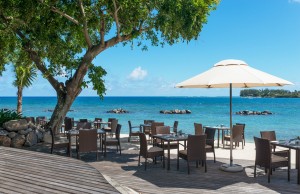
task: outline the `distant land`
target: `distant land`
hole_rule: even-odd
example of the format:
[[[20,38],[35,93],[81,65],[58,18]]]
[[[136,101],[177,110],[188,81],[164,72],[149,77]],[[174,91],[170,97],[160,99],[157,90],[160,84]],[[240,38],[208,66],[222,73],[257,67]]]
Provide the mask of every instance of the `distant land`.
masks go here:
[[[273,90],[267,89],[245,89],[240,91],[240,97],[254,97],[271,98],[300,98],[300,91],[295,90],[295,91],[292,92],[292,91],[280,89]]]

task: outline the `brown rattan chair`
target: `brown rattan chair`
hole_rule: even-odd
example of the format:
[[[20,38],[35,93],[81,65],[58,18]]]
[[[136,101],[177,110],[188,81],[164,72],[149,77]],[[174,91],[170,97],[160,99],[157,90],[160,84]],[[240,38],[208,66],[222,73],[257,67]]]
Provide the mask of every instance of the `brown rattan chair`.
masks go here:
[[[37,117],[36,118],[36,124],[41,126],[41,128],[45,128],[47,122],[47,118],[44,116],[39,116]]]
[[[101,126],[101,124],[97,122],[102,122],[102,118],[95,118],[94,121],[94,128],[95,128],[99,129]]]
[[[164,150],[162,148],[154,146],[148,149],[146,137],[147,136],[143,133],[139,133],[140,143],[140,149],[138,162],[138,166],[140,166],[140,158],[141,156],[145,158],[145,171],[147,167],[147,160],[148,158],[152,158],[152,160],[156,162],[156,157],[162,157],[163,163],[163,167],[164,165]]]
[[[243,139],[243,144],[245,147],[245,128],[246,124],[242,123],[236,123],[236,125],[242,125],[243,127],[243,131],[242,135]]]
[[[266,139],[270,141],[276,141],[276,135],[275,131],[260,131],[261,137],[261,138]],[[273,154],[274,154],[284,157],[288,157],[288,153],[286,149],[280,150],[281,151],[276,151],[276,145],[271,145],[271,147],[273,150]]]
[[[178,124],[179,122],[178,121],[174,121],[173,127],[170,128],[172,128],[174,133],[177,134],[178,128]]]
[[[73,124],[72,119],[73,118],[65,117],[64,122],[64,132],[66,132],[72,129],[73,128]]]
[[[51,154],[53,154],[54,149],[58,149],[65,148],[67,149],[67,153],[69,153],[70,149],[69,151],[69,145],[70,147],[69,143],[70,143],[68,139],[59,139],[57,142],[55,136],[51,127],[49,129],[51,137]]]
[[[202,124],[198,123],[194,123],[195,135],[203,135],[204,133]]]
[[[268,182],[270,182],[270,176],[272,173],[272,169],[279,167],[288,167],[288,181],[290,181],[290,154],[289,152],[288,157],[283,157],[273,154],[271,151],[270,141],[269,140],[255,137],[254,138],[256,150],[256,155],[254,171],[254,177],[256,177],[256,166],[258,165],[265,168],[265,171],[269,172],[268,173]]]
[[[97,129],[83,129],[79,130],[79,135],[77,147],[77,158],[80,159],[80,153],[95,152],[96,152],[96,158],[98,161],[98,155],[97,138]]]
[[[110,125],[109,126],[105,126],[103,129],[104,131],[112,133],[111,134],[112,137],[115,132],[116,134],[116,129],[118,124],[118,120],[116,119],[112,119],[108,122],[110,122]]]
[[[149,135],[150,138],[151,134],[151,126],[144,126],[143,128],[143,132],[147,135]],[[144,124],[150,124],[150,125],[155,121],[153,120],[144,120]]]
[[[178,148],[177,161],[177,171],[179,168],[179,158],[182,158],[186,160],[187,162],[188,174],[190,174],[190,167],[189,163],[193,161],[197,162],[196,163],[196,167],[198,168],[198,164],[201,160],[203,164],[204,162],[205,168],[205,172],[207,172],[206,157],[206,147],[205,149],[206,143],[206,135],[189,135],[188,138],[187,145],[187,149],[183,150],[179,150]]]
[[[215,133],[216,129],[214,128],[206,127],[205,130],[206,139],[206,143],[205,147],[206,153],[212,152],[214,156],[214,163],[216,162],[215,151],[214,141]]]
[[[170,129],[170,127],[168,126],[157,126],[155,130],[156,132],[154,133],[159,134],[171,134]],[[165,150],[169,148],[168,144],[163,144],[165,143],[160,140],[161,139],[156,139],[153,145],[155,145],[164,149]],[[179,143],[177,142],[172,142],[168,143],[170,144],[170,149],[178,149]]]
[[[89,122],[78,122],[76,128],[77,130],[82,129],[91,129],[92,127],[91,123]]]
[[[128,142],[130,142],[131,137],[134,136],[139,136],[140,130],[140,126],[132,126],[131,121],[128,121],[129,127],[129,133]],[[133,131],[133,129],[134,129],[136,128],[139,130]]]
[[[244,129],[243,125],[234,125],[232,128],[232,142],[236,143],[235,144],[235,148],[237,146],[239,142],[242,142],[242,149],[244,149],[243,138],[243,127]],[[228,141],[230,142],[230,135],[225,135],[224,138],[223,149],[225,146],[225,142]]]
[[[149,136],[152,137],[157,134],[156,131],[156,127],[159,126],[164,126],[164,122],[152,122],[151,125],[151,131]],[[152,138],[152,143],[155,144],[156,140],[155,138]]]
[[[121,152],[120,135],[121,127],[123,127],[119,124],[117,124],[115,136],[116,137],[108,138],[107,139],[107,135],[104,135],[104,139],[102,141],[102,154],[103,152],[103,148],[104,150],[104,156],[106,156],[107,148],[107,146],[116,146],[117,152],[119,151],[121,156]]]

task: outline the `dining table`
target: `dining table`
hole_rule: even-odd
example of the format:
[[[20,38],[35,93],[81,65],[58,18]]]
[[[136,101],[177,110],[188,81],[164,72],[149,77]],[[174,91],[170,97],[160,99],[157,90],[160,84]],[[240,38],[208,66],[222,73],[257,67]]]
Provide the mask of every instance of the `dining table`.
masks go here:
[[[103,126],[111,124],[111,122],[99,121],[93,121],[94,125],[97,129],[102,129],[102,125]]]
[[[217,144],[218,149],[219,147],[220,135],[220,131],[222,131],[222,144],[224,143],[224,139],[225,131],[230,130],[230,128],[226,126],[222,125],[218,125],[214,126],[205,126],[202,128],[209,129],[214,129],[218,131]]]
[[[72,130],[66,131],[67,135],[68,135],[69,143],[69,157],[72,157],[72,148],[71,150],[72,144],[72,137],[75,137],[76,143],[76,147],[77,145],[77,139],[79,135],[79,129],[73,129]],[[97,134],[99,135],[100,149],[102,145],[102,140],[104,135],[106,135],[106,131],[105,131],[101,129],[97,129]],[[81,130],[90,130],[88,129],[80,129]]]
[[[157,135],[153,135],[153,139],[154,138],[161,140],[162,144],[167,143],[167,159],[168,157],[167,164],[167,170],[170,170],[170,146],[171,142],[177,142],[179,147],[179,142],[182,141],[184,142],[184,146],[186,149],[186,144],[188,137],[188,135],[186,134],[179,135],[171,134],[155,134]],[[163,148],[165,147],[164,145]]]
[[[296,168],[298,172],[297,173],[297,183],[300,184],[300,139],[291,139],[289,140],[284,140],[274,141],[270,141],[270,144],[273,145],[286,148],[293,149],[296,151]]]

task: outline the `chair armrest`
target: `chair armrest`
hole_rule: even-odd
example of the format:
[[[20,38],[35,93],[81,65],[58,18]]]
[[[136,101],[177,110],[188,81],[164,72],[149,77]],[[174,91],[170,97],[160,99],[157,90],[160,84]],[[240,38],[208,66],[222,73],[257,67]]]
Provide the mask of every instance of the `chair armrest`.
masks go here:
[[[283,157],[290,157],[290,150],[281,150],[283,151],[278,151],[272,152],[272,154]]]

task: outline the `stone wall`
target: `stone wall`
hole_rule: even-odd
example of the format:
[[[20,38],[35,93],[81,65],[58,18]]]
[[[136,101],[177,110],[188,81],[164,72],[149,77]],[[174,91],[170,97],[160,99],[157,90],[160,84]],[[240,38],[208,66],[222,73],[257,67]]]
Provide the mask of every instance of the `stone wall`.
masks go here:
[[[29,124],[26,120],[27,119],[22,119],[18,120],[12,120],[7,122],[3,124],[3,128],[0,128],[0,146],[13,147],[20,148],[24,146],[29,147],[43,141],[44,136],[45,132],[40,126],[36,126],[30,122]]]

